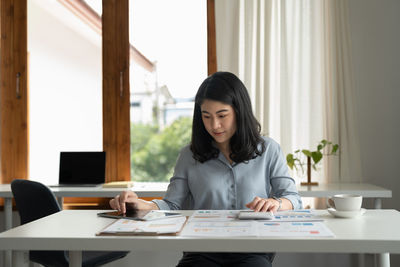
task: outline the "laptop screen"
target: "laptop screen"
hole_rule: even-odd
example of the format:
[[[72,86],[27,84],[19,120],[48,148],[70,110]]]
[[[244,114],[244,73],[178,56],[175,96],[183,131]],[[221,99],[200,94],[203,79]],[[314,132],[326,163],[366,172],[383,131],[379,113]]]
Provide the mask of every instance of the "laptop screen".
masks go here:
[[[60,159],[59,182],[61,184],[99,184],[105,182],[105,168],[106,156],[104,151],[100,152],[60,152]]]

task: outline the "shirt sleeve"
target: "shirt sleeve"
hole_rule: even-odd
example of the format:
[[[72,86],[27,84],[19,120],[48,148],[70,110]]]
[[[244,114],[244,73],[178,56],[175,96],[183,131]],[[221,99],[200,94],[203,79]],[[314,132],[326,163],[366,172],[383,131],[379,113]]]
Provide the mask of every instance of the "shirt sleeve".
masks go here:
[[[190,206],[188,206],[190,195],[190,191],[188,185],[188,169],[192,163],[191,161],[193,161],[192,154],[189,147],[184,147],[181,151],[177,160],[175,167],[173,176],[170,180],[166,193],[165,197],[161,200],[152,200],[158,206],[160,210],[171,210],[190,209]]]
[[[302,209],[302,202],[297,190],[294,179],[289,176],[288,168],[283,156],[281,149],[278,143],[273,142],[271,148],[270,176],[271,190],[271,195],[280,198],[285,198],[289,200],[292,204],[294,209]]]

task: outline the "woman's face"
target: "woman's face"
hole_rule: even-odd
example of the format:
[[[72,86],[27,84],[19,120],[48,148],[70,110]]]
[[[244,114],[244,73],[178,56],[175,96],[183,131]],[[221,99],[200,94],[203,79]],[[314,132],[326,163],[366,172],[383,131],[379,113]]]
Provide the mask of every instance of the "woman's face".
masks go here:
[[[236,130],[236,119],[235,112],[231,105],[217,101],[205,99],[201,106],[202,120],[205,127],[207,131],[219,145],[229,145],[229,141],[234,134]]]

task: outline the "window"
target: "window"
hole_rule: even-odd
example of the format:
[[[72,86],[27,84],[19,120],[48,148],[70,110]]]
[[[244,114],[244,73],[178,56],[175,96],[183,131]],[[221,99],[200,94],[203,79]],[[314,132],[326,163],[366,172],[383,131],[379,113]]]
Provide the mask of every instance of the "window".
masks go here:
[[[128,5],[135,8],[140,6],[140,1],[106,1],[88,0],[84,1],[66,0],[34,0],[24,2],[2,3],[2,10],[7,11],[11,7],[17,7],[18,13],[1,12],[2,25],[9,25],[2,28],[2,43],[0,47],[3,61],[13,63],[2,65],[1,79],[4,86],[1,98],[3,105],[1,137],[2,155],[1,167],[3,171],[0,178],[3,183],[11,182],[16,177],[37,180],[47,183],[54,183],[58,176],[58,160],[60,150],[107,150],[107,180],[126,180],[130,178],[129,111],[133,114],[131,124],[151,125],[150,130],[158,133],[167,132],[168,127],[178,136],[190,136],[190,130],[176,134],[172,126],[177,119],[183,116],[191,117],[193,106],[192,98],[200,83],[207,74],[206,67],[212,72],[216,70],[215,51],[215,31],[206,31],[207,19],[214,29],[213,1],[196,0],[191,2],[170,0],[166,9],[165,3],[152,1],[152,9],[168,10],[169,17],[147,8],[149,24],[156,23],[160,28],[170,20],[176,22],[163,32],[159,29],[155,39],[142,33],[131,35],[132,42],[136,42],[142,51],[130,44],[128,39],[129,13]],[[156,98],[147,103],[134,90],[155,87]],[[154,46],[165,48],[163,53],[173,57],[166,61],[153,50]],[[183,9],[186,15],[177,13],[178,23],[170,17],[171,11]],[[130,82],[134,93],[120,96],[119,88],[129,89]],[[125,72],[129,56],[131,60],[130,74]],[[166,80],[179,76],[178,83]],[[140,113],[134,109],[146,109],[151,112]],[[190,121],[188,117],[185,122],[189,125],[186,129],[190,129]],[[177,138],[178,142],[187,143],[185,139]],[[172,156],[174,163],[178,152]],[[30,170],[28,174],[28,150]],[[104,13],[100,4],[105,4]],[[196,18],[200,24],[193,24]],[[155,69],[149,71],[149,64]],[[141,43],[144,36],[148,39]],[[30,28],[27,34],[26,24]]]
[[[34,0],[28,1],[28,50],[29,86],[29,155],[30,161],[29,178],[48,184],[57,183],[58,179],[60,151],[102,151],[102,49],[101,32],[97,31],[89,24],[60,1],[52,1]]]
[[[129,23],[130,35],[130,43],[142,53],[148,60],[154,64],[154,70],[148,70],[131,61],[130,68],[131,114],[131,179],[138,181],[166,181],[170,178],[180,149],[190,142],[192,117],[194,105],[194,97],[200,84],[207,77],[207,2],[202,0],[191,1],[181,0],[131,0],[130,5]]]

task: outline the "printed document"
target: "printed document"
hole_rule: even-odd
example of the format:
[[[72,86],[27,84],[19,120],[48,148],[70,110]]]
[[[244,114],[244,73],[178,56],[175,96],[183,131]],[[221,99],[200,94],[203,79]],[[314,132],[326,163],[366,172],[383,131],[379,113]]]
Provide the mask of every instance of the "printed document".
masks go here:
[[[188,221],[180,235],[183,236],[193,236],[216,237],[241,236],[257,236],[257,227],[255,221],[209,221],[211,222],[203,221]]]
[[[173,234],[177,233],[181,230],[183,226],[186,221],[186,217],[176,217],[164,219],[155,220],[151,221],[141,221],[126,219],[119,219],[114,222],[96,234],[98,235],[150,235],[169,234]]]
[[[194,221],[232,221],[236,220],[239,212],[239,210],[198,210],[193,212],[189,219],[189,222]]]
[[[318,216],[314,210],[290,210],[286,211],[281,211],[274,213],[274,217],[269,221],[276,221],[283,222],[288,221],[286,222],[303,221],[323,221],[322,217]]]
[[[234,236],[269,236],[274,237],[278,236],[283,237],[333,237],[334,235],[328,227],[323,222],[323,218],[318,216],[316,212],[312,210],[283,211],[275,213],[273,219],[269,220],[251,220],[245,221],[236,219],[240,210],[198,210],[192,214],[180,235],[185,236],[223,237]]]
[[[258,222],[258,236],[285,237],[334,237],[333,232],[322,222],[273,222],[270,221],[266,222]]]
[[[196,210],[189,219],[189,221],[233,221],[237,220],[238,215],[241,210]],[[269,221],[323,221],[323,218],[317,215],[317,213],[313,210],[289,210],[287,211],[281,211],[274,213],[273,219],[269,219]]]

